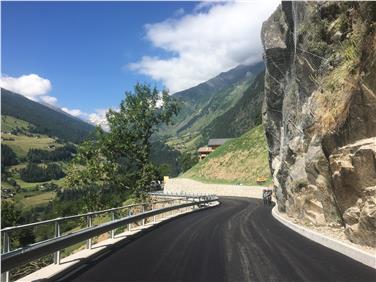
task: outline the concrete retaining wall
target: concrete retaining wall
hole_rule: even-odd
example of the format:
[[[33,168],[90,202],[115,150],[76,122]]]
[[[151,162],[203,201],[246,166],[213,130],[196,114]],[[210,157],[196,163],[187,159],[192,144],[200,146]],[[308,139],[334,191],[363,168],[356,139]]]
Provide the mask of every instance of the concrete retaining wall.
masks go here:
[[[277,206],[275,206],[272,211],[273,217],[286,226],[294,231],[307,238],[328,248],[338,252],[366,265],[376,269],[376,256],[368,253],[362,250],[340,241],[326,236],[304,227],[300,225],[295,224],[281,216],[278,211]]]
[[[165,185],[164,191],[168,192],[179,193],[184,192],[190,194],[214,194],[220,196],[250,197],[253,198],[262,198],[262,191],[266,187],[258,186],[229,185],[221,184],[208,184],[193,180],[185,178],[172,178],[174,179],[169,179]]]

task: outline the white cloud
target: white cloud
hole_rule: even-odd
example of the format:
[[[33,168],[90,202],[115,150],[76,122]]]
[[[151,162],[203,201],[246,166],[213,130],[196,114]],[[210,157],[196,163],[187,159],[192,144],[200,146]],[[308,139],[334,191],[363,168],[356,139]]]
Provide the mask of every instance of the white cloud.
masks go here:
[[[51,82],[47,79],[40,76],[36,74],[30,74],[28,75],[23,75],[18,77],[4,76],[0,77],[0,87],[4,88],[15,93],[20,94],[34,101],[46,103],[52,105],[57,105],[57,98],[46,94],[50,92],[52,88]]]
[[[90,113],[84,112],[79,109],[69,109],[65,107],[62,107],[61,110],[75,117],[81,118],[81,119],[85,120],[91,124],[101,126],[104,130],[108,131],[109,129],[108,123],[106,117],[106,113],[107,113],[109,109],[96,109],[94,112]]]
[[[107,113],[109,109],[96,109],[94,113],[88,114],[88,121],[92,123],[93,124],[100,126],[105,130],[109,130],[108,121],[107,123],[106,113]]]
[[[4,76],[0,78],[0,85],[1,87],[11,91],[25,96],[33,100],[38,100],[38,97],[45,95],[52,89],[51,82],[47,79],[43,78],[36,74],[30,74],[28,75],[23,75],[19,77]]]
[[[57,99],[56,97],[45,95],[47,96],[41,96],[39,97],[41,101],[43,101],[45,103],[52,105],[56,105],[57,103]]]
[[[174,16],[177,17],[182,16],[185,12],[183,8],[180,8],[174,12]]]
[[[47,94],[51,91],[52,87],[51,82],[47,79],[43,78],[36,74],[30,74],[28,75],[23,75],[19,77],[3,76],[0,79],[0,87],[4,88],[15,93],[20,94],[34,101],[46,103],[51,105],[56,106],[58,101],[56,97],[51,96]],[[93,113],[86,113],[78,109],[69,109],[65,107],[61,107],[61,110],[75,117],[77,117],[87,121],[95,125],[100,125],[103,129],[108,130],[108,124],[105,115],[108,109],[98,109]]]
[[[67,113],[75,117],[79,117],[83,115],[85,115],[81,110],[77,109],[69,109],[65,107],[63,107],[60,109]]]
[[[194,12],[197,12],[202,11],[206,9],[208,9],[219,2],[221,1],[216,2],[214,1],[204,1],[199,3],[194,7]],[[224,2],[223,0],[222,2]]]
[[[279,2],[273,0],[260,2],[225,2],[205,4],[198,4],[193,14],[185,15],[177,19],[171,18],[159,23],[146,25],[146,38],[155,46],[173,54],[170,58],[164,58],[145,56],[138,62],[129,64],[130,69],[149,76],[156,80],[161,80],[172,93],[191,87],[209,79],[222,72],[230,69],[240,64],[251,64],[262,60],[262,46],[260,36],[262,22],[267,19],[276,8]]]
[[[156,108],[161,108],[164,104],[164,103],[163,99],[158,99],[160,100],[157,100],[156,104]]]

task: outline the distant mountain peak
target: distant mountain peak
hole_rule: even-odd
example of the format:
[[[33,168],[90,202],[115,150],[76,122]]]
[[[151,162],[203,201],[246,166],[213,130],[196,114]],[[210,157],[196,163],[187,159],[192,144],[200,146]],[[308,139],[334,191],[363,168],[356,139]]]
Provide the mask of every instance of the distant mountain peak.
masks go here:
[[[42,133],[49,135],[58,137],[62,139],[76,143],[82,141],[94,130],[94,126],[82,120],[72,116],[65,112],[53,106],[40,103],[31,100],[21,95],[2,88],[1,89],[1,111],[2,115],[8,115],[28,122],[32,124]]]

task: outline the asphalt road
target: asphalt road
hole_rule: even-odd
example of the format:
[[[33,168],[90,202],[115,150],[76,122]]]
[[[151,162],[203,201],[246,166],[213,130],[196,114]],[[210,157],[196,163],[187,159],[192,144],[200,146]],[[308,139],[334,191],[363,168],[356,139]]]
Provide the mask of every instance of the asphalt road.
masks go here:
[[[154,230],[101,258],[89,263],[73,274],[63,279],[67,281],[109,281],[159,281],[163,282],[188,281],[211,281],[215,282],[226,281],[376,281],[376,271],[347,257],[313,242],[295,233],[281,224],[272,217],[270,207],[264,207],[261,200],[238,198],[224,198],[220,206],[210,209],[183,216],[162,225]]]

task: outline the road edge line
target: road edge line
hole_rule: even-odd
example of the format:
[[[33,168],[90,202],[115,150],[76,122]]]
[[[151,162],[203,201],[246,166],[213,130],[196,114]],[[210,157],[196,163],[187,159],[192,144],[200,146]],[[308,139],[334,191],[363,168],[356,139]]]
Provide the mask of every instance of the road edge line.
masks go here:
[[[309,229],[289,221],[281,216],[278,210],[277,205],[275,205],[272,210],[272,214],[274,218],[292,230],[307,238],[328,248],[338,252],[357,261],[370,267],[376,270],[376,255],[372,255],[364,251],[352,246],[335,239],[331,238]]]

